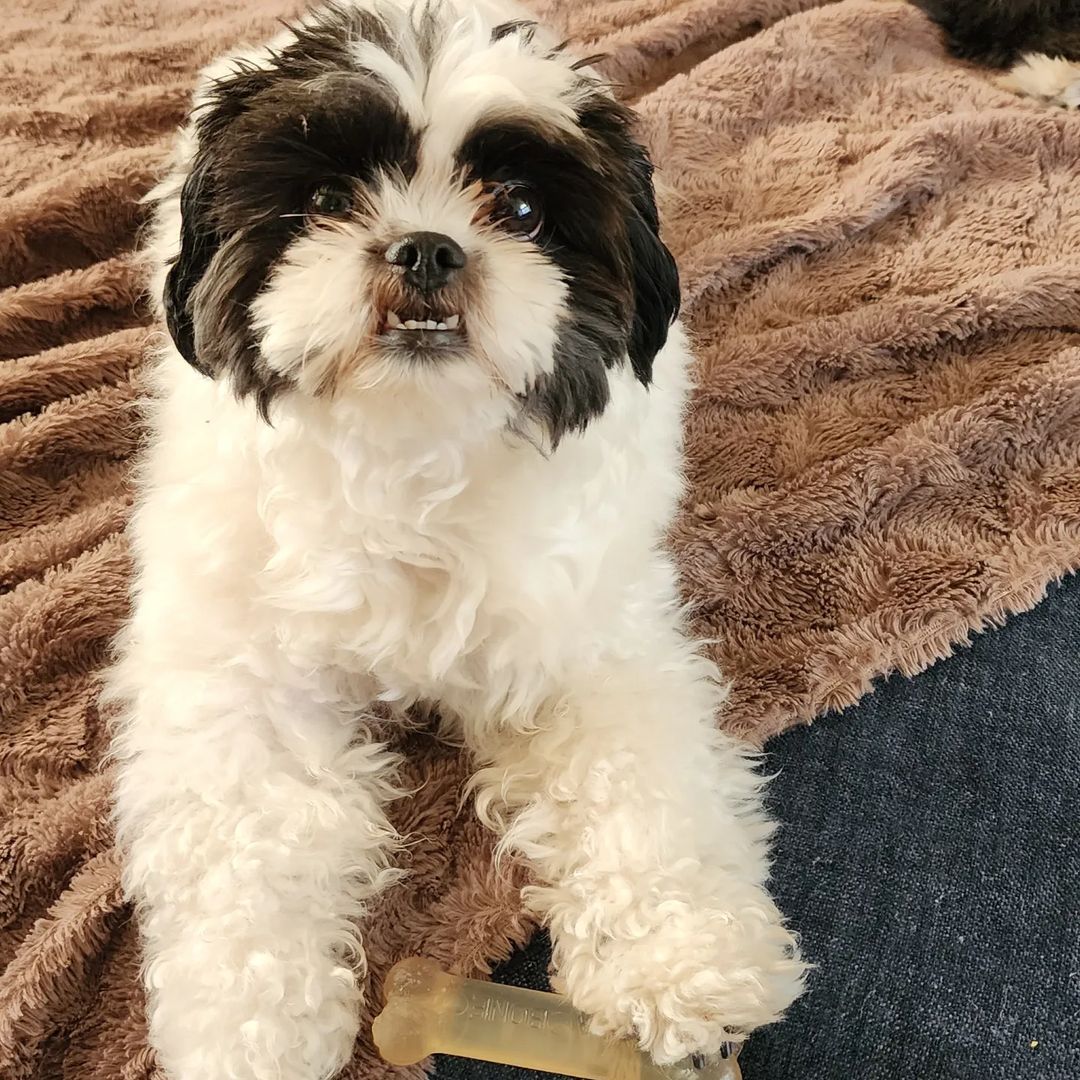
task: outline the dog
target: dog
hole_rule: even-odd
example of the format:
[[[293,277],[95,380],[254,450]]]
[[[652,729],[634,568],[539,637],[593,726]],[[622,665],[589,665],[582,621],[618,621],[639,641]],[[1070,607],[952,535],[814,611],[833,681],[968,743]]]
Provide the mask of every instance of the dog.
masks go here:
[[[1075,0],[912,0],[943,30],[947,45],[957,57],[1007,71],[998,81],[1004,88],[1049,104],[1069,108],[1080,107],[1080,4]]]
[[[709,1053],[782,1015],[804,985],[795,939],[767,891],[770,831],[754,756],[716,727],[724,684],[687,632],[666,533],[683,490],[680,432],[691,373],[675,263],[660,238],[650,162],[626,110],[590,66],[503,2],[346,0],[310,13],[266,46],[235,53],[203,71],[166,177],[151,195],[150,294],[166,334],[151,366],[132,523],[133,605],[104,694],[115,711],[115,823],[143,941],[151,1042],[173,1080],[322,1080],[344,1065],[353,1049],[364,970],[361,923],[372,896],[393,883],[395,758],[375,736],[370,710],[432,705],[476,758],[475,811],[499,834],[498,852],[527,862],[535,882],[522,901],[550,927],[558,984],[600,1033],[634,1037],[659,1063]]]

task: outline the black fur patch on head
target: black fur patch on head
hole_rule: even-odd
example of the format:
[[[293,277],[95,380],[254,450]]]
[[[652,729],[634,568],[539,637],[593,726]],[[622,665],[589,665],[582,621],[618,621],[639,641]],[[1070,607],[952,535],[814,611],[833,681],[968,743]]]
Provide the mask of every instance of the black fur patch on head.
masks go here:
[[[262,362],[250,324],[250,307],[283,252],[303,227],[307,195],[321,182],[337,178],[364,183],[381,169],[411,174],[416,166],[418,138],[382,81],[356,67],[347,45],[362,35],[378,44],[390,35],[371,13],[330,8],[312,25],[297,29],[298,39],[281,50],[267,67],[238,63],[234,73],[213,87],[195,119],[199,145],[181,193],[181,250],[167,277],[164,300],[168,328],[179,351],[196,369],[213,376],[228,374],[240,395],[254,395],[264,413],[284,382]]]
[[[286,28],[292,30],[298,40],[289,48],[297,58],[302,56],[311,62],[322,62],[328,66],[340,66],[347,61],[347,52],[350,42],[368,41],[396,59],[400,59],[400,52],[395,35],[376,12],[353,8],[328,0],[302,24],[284,22]]]
[[[499,24],[492,30],[490,39],[493,44],[511,35],[519,35],[527,46],[531,44],[536,34],[537,26],[536,21],[525,19],[516,19]]]
[[[646,151],[632,136],[633,115],[628,109],[598,94],[579,114],[579,123],[598,149],[613,184],[623,191],[626,201],[623,207],[633,310],[628,352],[635,374],[646,386],[651,380],[653,358],[666,342],[668,331],[679,311],[680,293],[678,270],[673,257],[659,237],[660,225],[653,184],[653,165]]]
[[[478,125],[459,150],[459,161],[473,179],[520,182],[536,193],[546,210],[543,227],[535,241],[562,272],[568,288],[567,314],[559,328],[552,372],[539,378],[524,400],[525,409],[543,420],[554,442],[585,425],[605,409],[609,398],[608,370],[628,357],[637,378],[648,386],[654,357],[664,343],[679,306],[679,280],[674,260],[660,239],[650,162],[644,148],[631,136],[632,113],[597,90],[580,110],[578,135],[523,120],[500,119]]]
[[[943,29],[949,49],[957,56],[996,67],[1011,67],[1024,53],[1041,53],[1080,61],[1080,4],[1075,0],[911,0]]]

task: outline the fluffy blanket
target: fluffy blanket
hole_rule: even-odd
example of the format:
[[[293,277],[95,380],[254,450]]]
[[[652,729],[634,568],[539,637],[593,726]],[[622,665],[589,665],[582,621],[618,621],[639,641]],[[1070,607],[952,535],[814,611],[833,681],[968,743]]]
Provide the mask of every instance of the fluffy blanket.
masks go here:
[[[1080,117],[1021,102],[945,56],[931,27],[914,8],[887,0],[545,0],[546,13],[589,52],[608,52],[607,71],[641,110],[643,129],[663,173],[667,236],[684,272],[685,314],[698,343],[700,384],[687,425],[691,491],[674,533],[698,627],[735,686],[725,725],[756,741],[856,700],[880,674],[917,671],[985,625],[1037,602],[1049,581],[1080,564]],[[126,606],[125,476],[139,437],[133,409],[141,357],[149,337],[133,250],[142,214],[137,200],[153,180],[199,64],[234,41],[267,37],[288,0],[10,0],[0,30],[0,644],[0,1071],[6,1077],[133,1080],[156,1069],[145,1042],[135,926],[121,901],[107,815],[109,774],[94,685]],[[517,909],[518,878],[492,871],[489,840],[457,798],[469,763],[422,731],[404,737],[415,796],[396,807],[411,877],[389,892],[366,932],[374,986],[392,959],[419,951],[468,972],[483,971],[531,930]],[[397,1074],[376,1059],[364,1030],[350,1075],[368,1080]]]

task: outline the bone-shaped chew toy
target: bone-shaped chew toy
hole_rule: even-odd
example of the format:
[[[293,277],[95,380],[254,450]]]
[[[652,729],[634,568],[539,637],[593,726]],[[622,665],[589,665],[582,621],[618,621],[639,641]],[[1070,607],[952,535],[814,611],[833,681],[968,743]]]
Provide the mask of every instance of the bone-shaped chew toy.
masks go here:
[[[411,957],[393,966],[384,984],[384,1008],[373,1024],[373,1038],[381,1056],[392,1065],[414,1064],[433,1053],[443,1053],[579,1077],[585,1080],[742,1080],[734,1052],[698,1067],[688,1061],[660,1068],[630,1041],[615,1041],[589,1033],[586,1018],[558,995],[464,978],[444,972],[435,961]]]

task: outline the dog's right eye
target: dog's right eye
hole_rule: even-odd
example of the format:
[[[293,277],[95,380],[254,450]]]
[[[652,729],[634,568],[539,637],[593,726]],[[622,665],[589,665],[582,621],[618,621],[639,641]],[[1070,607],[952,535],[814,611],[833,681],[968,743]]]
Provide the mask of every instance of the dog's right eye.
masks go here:
[[[543,225],[543,216],[537,197],[522,184],[507,182],[494,185],[489,191],[493,203],[491,217],[492,223],[502,226],[511,232],[530,240],[536,239]]]
[[[350,189],[341,183],[333,182],[326,182],[315,187],[308,196],[306,210],[310,216],[331,217],[340,218],[346,216],[352,208],[353,201]]]

